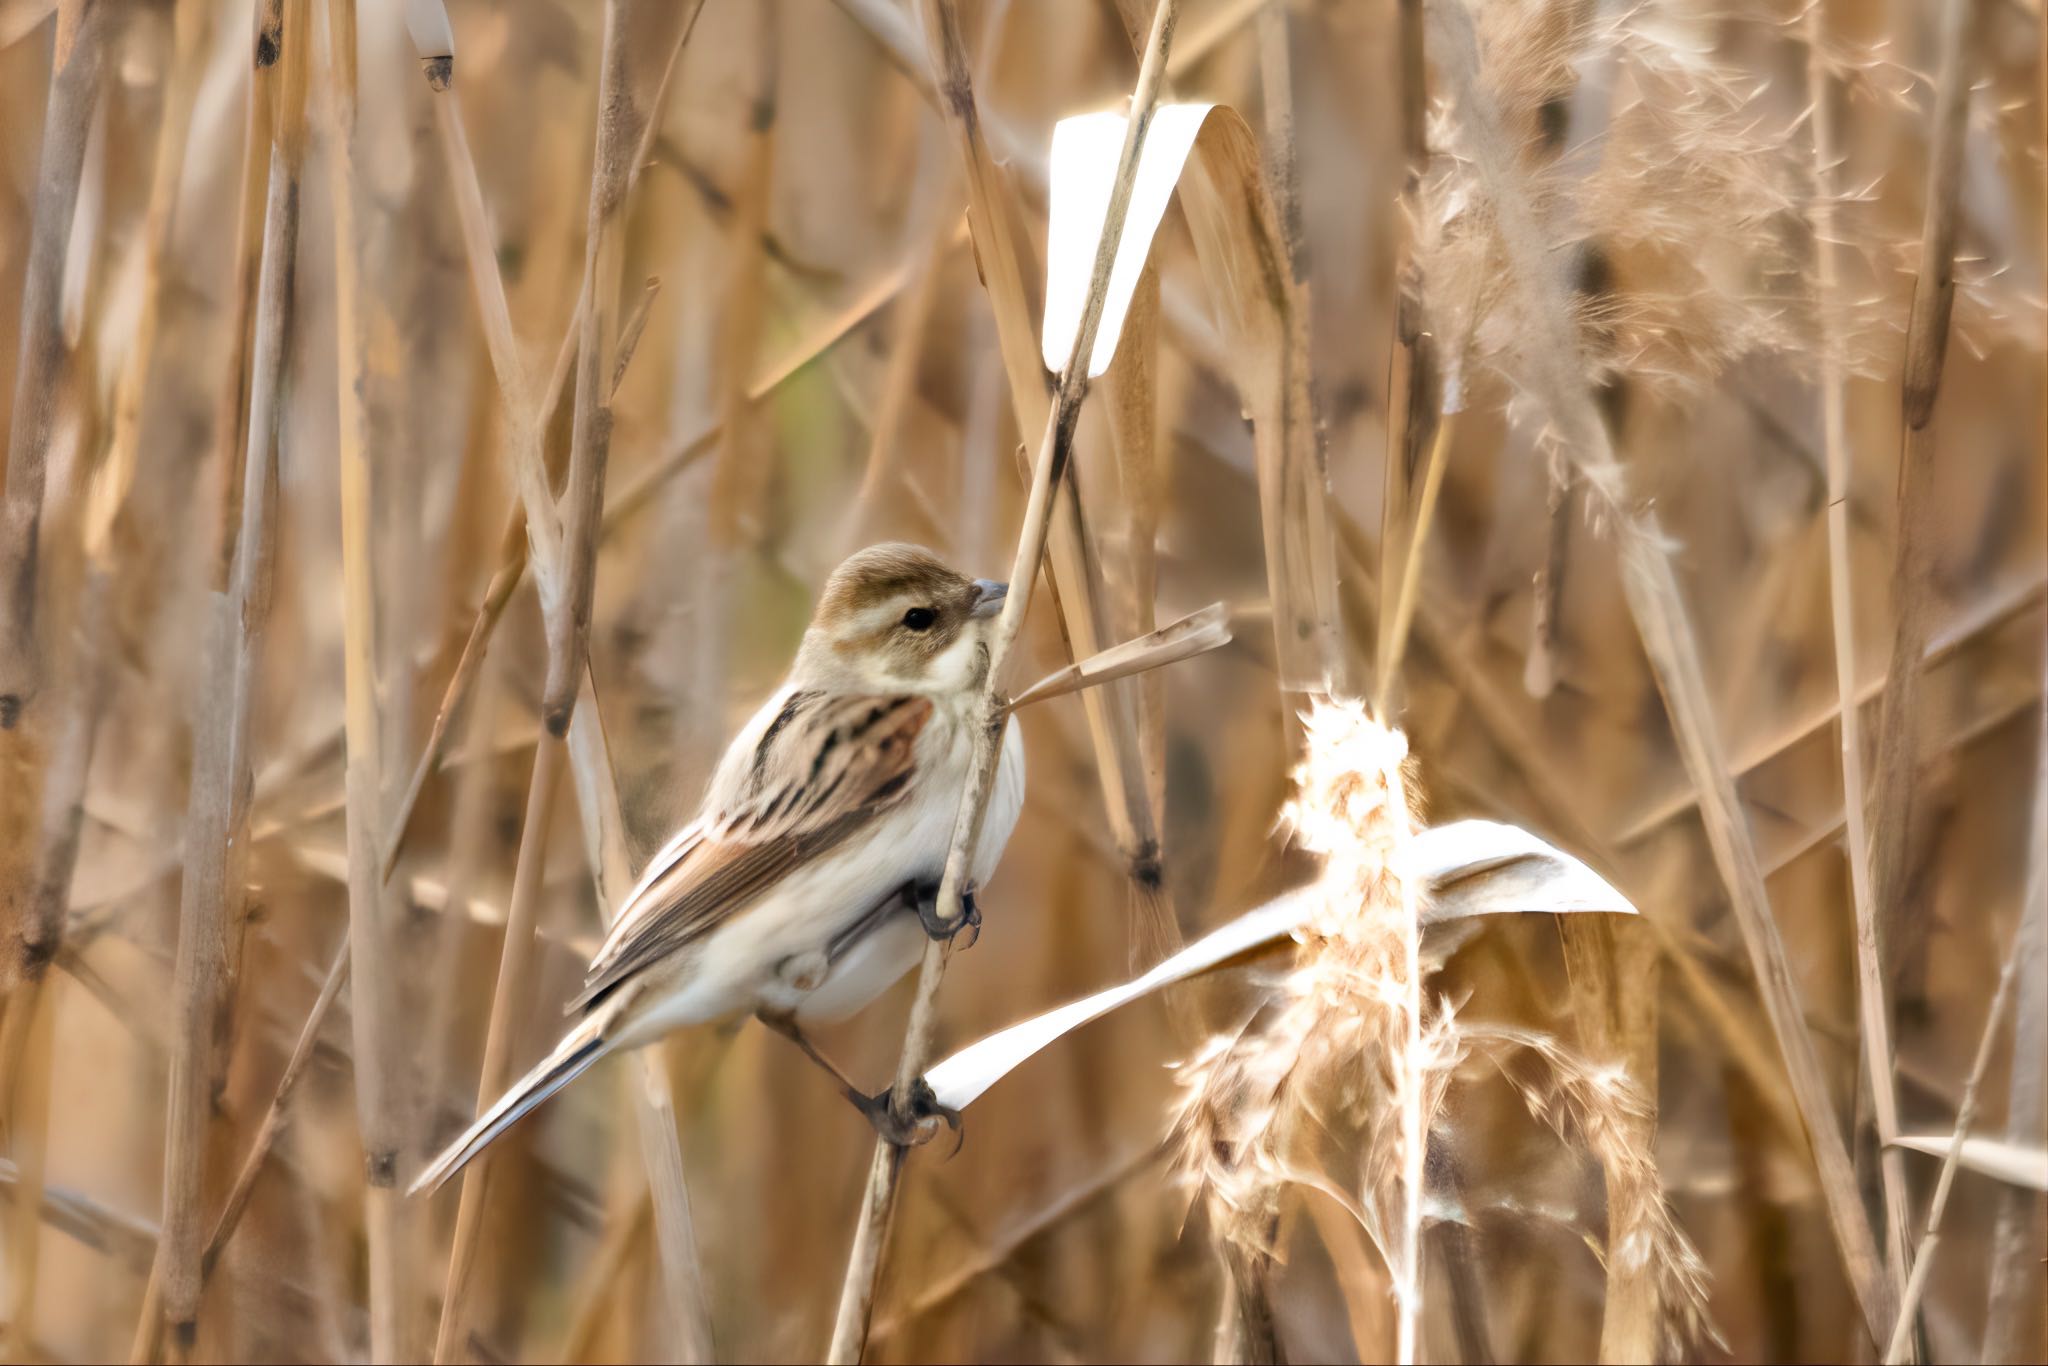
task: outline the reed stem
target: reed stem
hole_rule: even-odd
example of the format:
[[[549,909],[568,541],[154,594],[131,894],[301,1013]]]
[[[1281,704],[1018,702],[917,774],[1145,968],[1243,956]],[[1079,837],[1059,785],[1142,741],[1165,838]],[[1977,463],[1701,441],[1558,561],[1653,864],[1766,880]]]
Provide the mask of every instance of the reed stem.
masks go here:
[[[1071,454],[1074,427],[1088,386],[1087,373],[1143,145],[1157,100],[1179,8],[1178,0],[1159,0],[1132,99],[1129,119],[1080,322],[1046,422],[1003,609],[989,638],[989,663],[978,703],[979,731],[939,893],[938,916],[943,924],[960,920],[962,897],[995,779],[1005,722],[1000,691],[1004,670],[1032,598],[1045,549],[1051,503]],[[878,1138],[827,1359],[836,1363],[857,1362],[864,1353],[905,1150]],[[937,994],[951,950],[951,940],[934,940],[925,951],[892,1096],[899,1120],[908,1120],[908,1098],[929,1057],[935,1023]]]

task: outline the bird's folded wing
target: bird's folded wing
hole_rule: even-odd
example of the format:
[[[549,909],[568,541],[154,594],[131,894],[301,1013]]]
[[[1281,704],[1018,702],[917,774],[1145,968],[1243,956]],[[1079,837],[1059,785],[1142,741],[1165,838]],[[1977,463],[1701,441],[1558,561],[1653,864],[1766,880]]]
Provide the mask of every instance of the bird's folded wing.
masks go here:
[[[833,849],[907,797],[912,781],[916,738],[933,714],[931,700],[913,696],[849,696],[797,691],[765,729],[745,768],[715,788],[706,811],[654,858],[633,890],[589,969],[577,1005],[589,1004],[643,968],[704,936],[745,910],[784,878]]]

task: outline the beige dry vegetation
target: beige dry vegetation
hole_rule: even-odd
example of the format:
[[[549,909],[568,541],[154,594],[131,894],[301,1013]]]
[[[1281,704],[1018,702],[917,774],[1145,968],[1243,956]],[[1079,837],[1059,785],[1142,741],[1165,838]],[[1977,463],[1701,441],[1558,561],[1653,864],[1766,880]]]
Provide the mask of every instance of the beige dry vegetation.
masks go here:
[[[2048,864],[2044,17],[2034,0],[454,0],[0,0],[0,1151],[0,1321],[11,1360],[447,1360],[2041,1360],[2048,1352]],[[776,682],[831,565],[883,537],[918,539],[977,575],[1045,566],[1038,595],[1014,594],[1012,690],[1223,602],[1233,638],[1199,614],[1157,650],[1072,669],[1024,713],[1032,787],[973,951],[948,953],[822,1042],[871,1085],[1113,982],[1294,890],[1295,935],[1067,1034],[973,1101],[963,1147],[890,1148],[785,1043],[751,1022],[603,1065],[431,1201],[401,1195],[420,1165],[554,1038],[587,956],[638,865],[687,814],[725,738]],[[1101,380],[1049,375],[1038,359],[1053,122],[1134,98],[1216,101]],[[1463,816],[1520,825],[1593,867],[1641,913],[1502,915],[1412,871],[1422,836]]]

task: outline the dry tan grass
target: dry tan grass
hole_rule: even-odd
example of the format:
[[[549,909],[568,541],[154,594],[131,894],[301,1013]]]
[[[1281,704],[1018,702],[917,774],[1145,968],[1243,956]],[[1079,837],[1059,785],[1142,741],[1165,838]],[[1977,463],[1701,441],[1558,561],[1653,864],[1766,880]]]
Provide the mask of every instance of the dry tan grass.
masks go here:
[[[1033,787],[974,948],[928,979],[911,1062],[1100,988],[1293,886],[1330,893],[1300,943],[1077,1029],[973,1103],[964,1150],[896,1153],[861,1318],[867,1359],[2042,1359],[2043,1194],[1884,1140],[1954,1133],[2048,1145],[2042,740],[2048,449],[2043,436],[2043,15],[2033,1],[1181,0],[1160,98],[1221,101],[1166,219],[1111,371],[1069,404],[1071,465],[1037,500],[1047,590],[1017,622],[1008,687],[1055,679],[1024,712]],[[833,1342],[873,1136],[796,1056],[758,1029],[704,1030],[594,1073],[501,1146],[457,1197],[409,1203],[396,1190],[501,1077],[537,1056],[631,872],[689,810],[713,756],[787,663],[819,579],[851,542],[907,536],[990,576],[1013,558],[1055,389],[1039,360],[1051,124],[1134,90],[1153,0],[410,0],[0,0],[0,1182],[3,1341],[14,1359],[819,1359]],[[1398,851],[1426,819],[1516,822],[1589,861],[1642,916],[1489,916],[1425,943]],[[1124,657],[1063,669],[1221,601],[1232,644],[1130,677]],[[867,1085],[902,1067],[910,983],[823,1041]]]

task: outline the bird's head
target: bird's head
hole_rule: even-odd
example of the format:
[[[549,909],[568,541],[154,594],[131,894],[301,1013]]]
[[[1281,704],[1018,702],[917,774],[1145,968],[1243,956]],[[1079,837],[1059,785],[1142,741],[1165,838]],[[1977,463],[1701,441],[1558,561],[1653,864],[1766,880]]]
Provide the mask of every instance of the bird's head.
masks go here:
[[[906,692],[941,696],[968,691],[980,685],[988,669],[988,634],[1000,612],[1008,586],[961,575],[924,548],[902,543],[885,543],[862,549],[843,562],[828,579],[799,652],[792,683],[843,692]]]

